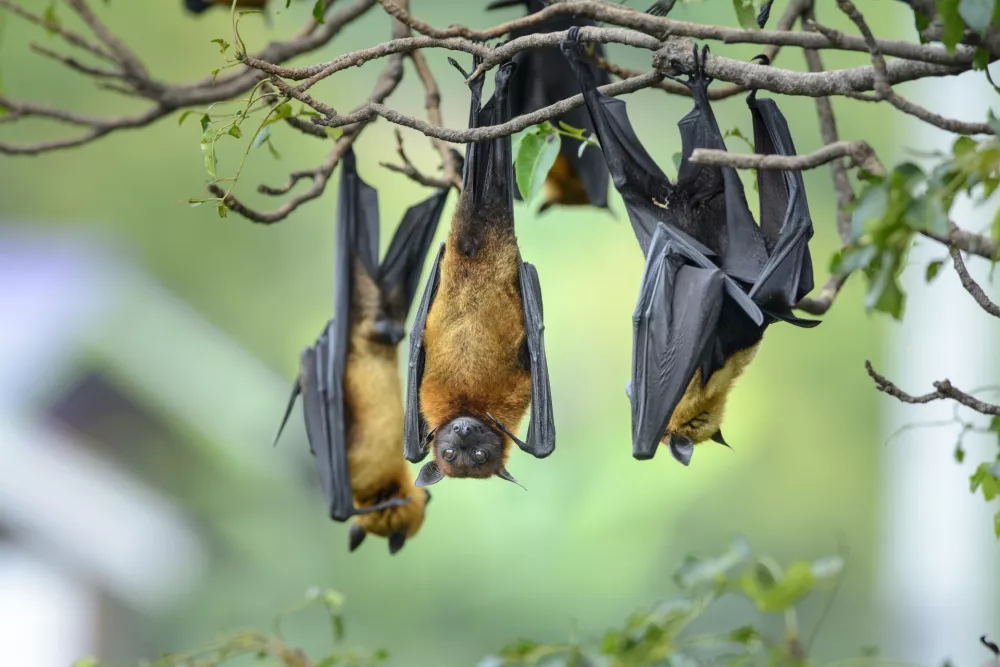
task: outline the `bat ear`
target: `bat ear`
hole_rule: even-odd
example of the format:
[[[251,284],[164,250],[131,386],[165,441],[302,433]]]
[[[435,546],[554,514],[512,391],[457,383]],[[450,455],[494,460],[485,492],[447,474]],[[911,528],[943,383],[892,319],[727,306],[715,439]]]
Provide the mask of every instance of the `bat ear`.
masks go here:
[[[422,467],[420,472],[415,482],[415,486],[420,487],[427,487],[440,481],[445,477],[435,461],[430,461]]]
[[[394,555],[404,547],[406,539],[406,533],[403,531],[398,531],[393,533],[388,537],[389,549],[390,555]]]
[[[523,489],[525,488],[501,465],[497,471],[496,470],[495,476],[500,477],[500,478],[513,483],[519,486]]]
[[[349,535],[349,551],[354,552],[363,541],[367,535],[366,530],[356,523],[353,523],[350,528]]]
[[[725,441],[720,428],[720,430],[715,432],[711,437],[712,440],[717,443],[732,449],[732,447]]]
[[[674,458],[684,465],[688,466],[692,457],[694,445],[690,438],[683,436],[671,435],[669,439],[669,448]]]

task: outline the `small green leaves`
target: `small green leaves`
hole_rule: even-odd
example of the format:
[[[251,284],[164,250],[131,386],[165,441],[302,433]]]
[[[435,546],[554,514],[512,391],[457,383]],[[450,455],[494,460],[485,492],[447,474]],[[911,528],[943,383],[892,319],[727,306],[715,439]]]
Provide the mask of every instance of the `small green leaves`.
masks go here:
[[[981,463],[970,477],[970,490],[974,493],[981,488],[985,501],[990,502],[1000,493],[1000,478],[993,474],[990,463]]]
[[[959,11],[959,0],[936,0],[939,17],[942,23],[942,31],[941,40],[950,53],[954,53],[956,46],[963,36],[965,27],[965,23]]]
[[[756,20],[756,11],[752,0],[733,0],[733,5],[740,26],[747,30],[755,30],[759,29]]]
[[[994,515],[994,528],[995,536],[1000,540],[1000,510]]]
[[[550,123],[542,123],[519,132],[512,138],[515,179],[524,202],[530,202],[540,190],[548,173],[560,153],[561,139]]]
[[[745,562],[750,556],[750,547],[743,537],[738,535],[733,537],[728,551],[718,557],[707,559],[698,559],[689,555],[675,573],[673,578],[676,584],[682,589],[688,589],[698,584],[717,580],[732,568]]]
[[[207,173],[213,180],[217,179],[216,166],[215,142],[219,135],[218,133],[206,132],[203,136],[200,145],[203,155],[205,168]]]
[[[956,462],[960,464],[964,462],[966,453],[960,442],[956,447],[954,451],[954,457]]]
[[[993,15],[995,0],[960,0],[958,10],[961,17],[967,25],[981,35],[985,33],[990,24]]]
[[[217,207],[217,213],[220,218],[224,218],[228,216],[229,209],[224,202],[220,202]]]
[[[270,139],[272,128],[268,125],[266,125],[259,130],[250,147],[254,149],[258,148]]]
[[[340,139],[343,135],[343,129],[340,127],[325,127],[325,131],[328,137],[334,140]]]
[[[60,25],[56,11],[56,4],[55,0],[51,0],[49,4],[43,13],[43,19],[47,22],[46,31],[50,36],[55,34],[59,31],[57,29]]]
[[[227,133],[232,136],[238,139],[242,137],[242,132],[238,125],[234,124],[229,129]]]
[[[943,264],[943,260],[934,260],[927,265],[926,269],[925,278],[926,282],[930,283],[938,275]]]
[[[220,50],[220,54],[224,55],[231,45],[224,39],[220,38],[216,38],[209,41],[218,45]]]
[[[777,577],[760,563],[746,572],[740,582],[740,589],[761,612],[780,612],[793,606],[813,589],[816,581],[810,563],[799,561],[791,564],[781,576]]]
[[[325,0],[316,0],[313,7],[312,12],[312,16],[320,25],[325,23],[324,9],[325,11]]]
[[[207,112],[200,118],[200,123],[203,133],[208,131],[208,130],[211,125],[212,121]]]
[[[71,667],[100,667],[100,662],[94,657],[84,657],[73,662]]]

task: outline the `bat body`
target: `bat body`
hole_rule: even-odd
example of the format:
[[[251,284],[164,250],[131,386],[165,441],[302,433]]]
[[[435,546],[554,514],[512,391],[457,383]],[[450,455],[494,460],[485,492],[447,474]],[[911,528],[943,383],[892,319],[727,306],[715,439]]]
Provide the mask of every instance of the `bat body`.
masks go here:
[[[609,176],[606,165],[598,152],[590,148],[580,153],[578,142],[563,138],[558,156],[545,181],[541,212],[554,205],[606,207]],[[577,93],[577,84],[571,68],[556,47],[522,51],[513,57],[516,68],[511,80],[510,89],[512,116],[524,115],[558,102]],[[509,36],[513,39],[531,34],[564,31],[574,26],[588,26],[597,25],[592,21],[562,14],[532,27],[512,31]],[[593,131],[589,116],[584,108],[578,108],[553,119],[553,123],[563,122],[572,127]],[[497,0],[486,7],[492,9],[516,5],[526,5],[529,13],[535,13],[547,7],[543,0]],[[599,85],[610,83],[610,75],[588,59],[586,65]],[[594,44],[592,55],[603,56],[602,45]],[[520,197],[515,184],[515,198]]]
[[[201,14],[214,6],[227,7],[232,7],[232,0],[185,0],[185,6],[188,11],[197,14]],[[264,9],[267,4],[267,0],[237,0],[235,5],[239,8],[250,9]]]
[[[675,458],[687,466],[695,444],[711,439],[726,445],[720,427],[728,394],[757,351],[767,325],[779,320],[808,328],[819,323],[797,318],[790,309],[814,287],[808,244],[812,226],[800,173],[759,169],[758,182],[761,205],[759,227],[750,213],[739,177],[733,169],[693,164],[689,159],[695,148],[726,149],[707,97],[708,79],[703,70],[707,49],[695,54],[695,68],[686,81],[696,105],[678,124],[682,139],[682,159],[676,183],[671,183],[640,144],[630,124],[624,102],[601,95],[584,67],[574,67],[614,183],[623,197],[635,234],[647,259],[634,319],[632,378],[627,389],[632,407],[633,456],[640,459],[652,458],[659,443],[667,444]],[[795,149],[785,120],[772,99],[757,99],[755,92],[748,95],[757,153],[795,155]],[[577,64],[583,59],[578,32],[561,45],[569,62]]]
[[[397,346],[405,334],[404,323],[418,285],[421,269],[439,220],[448,192],[443,190],[406,211],[382,263],[378,264],[379,224],[377,193],[357,175],[353,151],[343,156],[338,211],[335,313],[314,345],[301,352],[300,372],[275,440],[280,436],[299,393],[303,396],[307,436],[318,467],[331,518],[339,522],[356,517],[349,536],[352,552],[369,532],[388,538],[392,554],[419,531],[430,496],[425,490],[416,488],[400,451],[404,421],[402,388],[398,370]]]
[[[439,250],[412,329],[404,443],[406,459],[415,462],[423,460],[432,444],[433,459],[423,466],[416,483],[424,487],[445,477],[500,478],[516,482],[506,469],[511,441],[538,458],[546,457],[554,448],[551,396],[543,343],[541,293],[535,268],[521,260],[514,229],[511,139],[507,137],[467,145],[462,195],[452,221],[449,237]],[[507,61],[497,69],[495,95],[484,107],[481,103],[483,76],[471,83],[472,97],[470,127],[491,126],[510,119],[509,85],[515,65]],[[530,402],[532,414],[526,443],[514,435]]]

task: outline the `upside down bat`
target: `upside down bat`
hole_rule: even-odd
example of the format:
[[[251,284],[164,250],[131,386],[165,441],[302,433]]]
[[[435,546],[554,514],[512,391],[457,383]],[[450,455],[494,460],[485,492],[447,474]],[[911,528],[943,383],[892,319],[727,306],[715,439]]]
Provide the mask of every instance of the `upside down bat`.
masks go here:
[[[708,99],[705,66],[708,49],[694,53],[694,66],[684,83],[692,92],[695,108],[678,123],[682,140],[682,158],[676,183],[671,183],[640,144],[631,126],[624,102],[599,93],[582,62],[579,34],[575,31],[562,45],[563,52],[574,67],[614,183],[621,194],[646,261],[634,318],[632,377],[627,390],[631,402],[633,454],[638,459],[652,458],[660,441],[666,443],[677,460],[687,466],[695,444],[711,439],[726,445],[720,429],[726,399],[737,378],[754,357],[767,326],[780,319],[805,328],[820,322],[796,318],[790,309],[813,288],[812,264],[808,248],[812,227],[801,173],[759,169],[760,227],[750,213],[739,176],[730,168],[693,164],[689,158],[695,148],[726,149]],[[747,98],[753,121],[756,153],[794,155],[795,149],[785,119],[772,99],[757,99],[755,90]]]
[[[278,440],[299,394],[303,395],[305,422],[310,449],[314,454],[331,518],[341,522],[356,516],[350,531],[350,551],[356,549],[369,532],[388,538],[390,553],[395,553],[420,529],[430,494],[416,487],[400,451],[404,415],[401,380],[398,372],[397,346],[405,334],[404,322],[418,286],[421,270],[449,192],[443,189],[405,212],[382,263],[378,263],[379,221],[377,192],[357,175],[353,150],[349,149],[342,160],[337,221],[335,313],[314,345],[303,350],[300,360],[300,371],[274,442]]]
[[[676,0],[657,0],[644,12],[655,16],[666,17],[676,4]],[[768,20],[773,0],[766,0],[761,6],[756,19],[758,26],[762,29]]]
[[[511,440],[538,459],[549,455],[556,446],[549,383],[542,332],[542,300],[535,267],[522,261],[515,236],[513,213],[511,143],[510,136],[467,145],[461,197],[452,221],[450,234],[438,251],[411,333],[407,402],[404,442],[406,459],[416,463],[424,459],[431,447],[434,458],[422,467],[416,485],[427,486],[447,477],[486,478],[495,476],[517,483],[506,469]],[[470,128],[500,124],[510,119],[509,83],[516,65],[508,61],[498,68],[494,97],[481,107],[483,76],[471,82]],[[514,435],[530,401],[531,413],[527,439],[523,442]],[[469,78],[453,59],[451,63]]]
[[[516,68],[510,83],[512,115],[516,117],[541,109],[576,94],[577,85],[571,69],[556,47],[523,50],[513,57]],[[544,211],[553,205],[590,205],[600,208],[606,208],[609,176],[604,160],[593,150],[579,151],[580,143],[563,139],[559,155],[546,177],[543,195],[544,200],[539,210]],[[597,25],[592,21],[562,14],[532,27],[515,30],[510,33],[511,39],[533,34],[563,31],[575,26]],[[563,122],[572,127],[594,132],[589,117],[584,108],[578,108],[553,119],[553,123]],[[545,0],[496,0],[487,6],[488,10],[526,4],[529,14],[546,8]],[[599,86],[610,82],[610,75],[589,60],[587,65]],[[594,43],[594,55],[603,56],[603,47]],[[521,199],[515,183],[515,197]]]

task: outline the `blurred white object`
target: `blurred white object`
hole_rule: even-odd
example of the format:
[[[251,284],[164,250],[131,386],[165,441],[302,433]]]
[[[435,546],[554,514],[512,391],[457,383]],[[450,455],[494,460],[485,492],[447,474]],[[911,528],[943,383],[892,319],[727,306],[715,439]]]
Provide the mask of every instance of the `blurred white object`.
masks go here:
[[[969,492],[969,476],[978,464],[996,457],[996,437],[971,434],[965,437],[966,462],[958,464],[953,455],[959,426],[909,429],[878,448],[881,456],[883,509],[879,531],[881,546],[878,575],[882,624],[878,639],[884,656],[930,666],[949,660],[957,666],[982,664],[985,651],[978,638],[985,633],[1000,635],[998,619],[1000,544],[993,535],[993,514],[1000,508]],[[983,311],[961,286],[944,246],[922,239],[911,252],[902,282],[908,299],[902,324],[890,325],[884,367],[876,369],[911,395],[933,392],[933,381],[947,378],[966,392],[1000,384],[1000,322]],[[990,102],[998,99],[981,73],[970,72],[960,77],[934,79],[907,90],[914,100],[948,117],[984,121]],[[907,405],[873,391],[873,398],[885,408],[885,439],[905,425],[950,420],[955,412],[952,401],[938,401],[923,405]],[[955,136],[906,117],[900,145],[925,151],[940,149],[948,153]],[[987,229],[993,213],[960,199],[952,210],[952,219],[971,232]],[[971,256],[966,262],[971,274],[995,301],[997,291],[988,279],[988,261]],[[928,286],[924,279],[926,264],[935,259],[947,259],[936,280]],[[984,425],[990,420],[964,409],[961,414]],[[980,394],[988,402],[1000,402],[1000,392]]]

